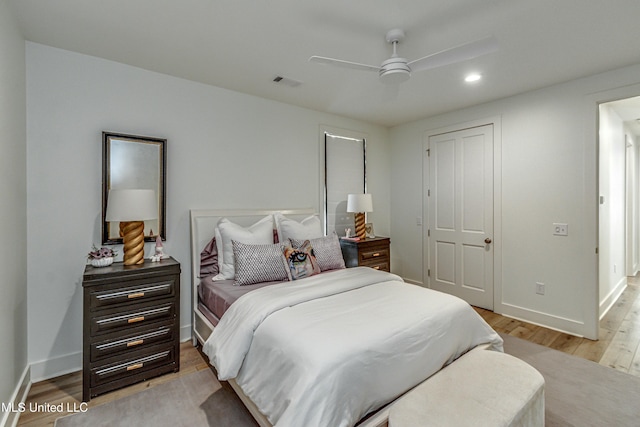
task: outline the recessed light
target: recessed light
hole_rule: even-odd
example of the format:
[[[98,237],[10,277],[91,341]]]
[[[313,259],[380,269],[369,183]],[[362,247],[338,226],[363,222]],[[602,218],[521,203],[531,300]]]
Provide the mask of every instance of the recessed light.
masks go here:
[[[468,83],[476,82],[480,80],[481,80],[482,76],[481,75],[476,73],[472,73],[472,74],[467,75],[464,80]]]

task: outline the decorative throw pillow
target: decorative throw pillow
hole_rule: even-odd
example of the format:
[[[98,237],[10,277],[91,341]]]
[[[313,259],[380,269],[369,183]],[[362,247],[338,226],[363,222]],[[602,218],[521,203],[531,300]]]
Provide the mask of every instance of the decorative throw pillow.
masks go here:
[[[313,248],[309,240],[305,240],[301,246],[295,248],[290,244],[285,245],[283,251],[285,261],[289,269],[292,280],[302,279],[300,278],[308,277],[321,272],[316,259]]]
[[[310,240],[317,261],[321,271],[324,271],[345,268],[344,260],[340,246],[339,238],[334,231],[331,235]],[[304,242],[297,239],[289,239],[293,247],[300,247]]]
[[[232,243],[233,240],[247,244],[273,244],[273,220],[271,215],[265,217],[249,227],[244,227],[234,223],[225,218],[220,219],[217,226],[217,230],[220,236],[220,242],[218,243],[219,263],[220,272],[225,279],[233,279],[235,275],[234,264],[234,255]]]
[[[218,260],[218,253],[215,236],[204,248],[200,255],[200,272],[199,277],[204,277],[210,275],[216,275],[219,273]]]
[[[233,240],[232,245],[234,254],[235,266],[235,278],[234,285],[246,285],[264,282],[279,281],[287,281],[291,279],[283,259],[283,244],[272,244],[258,245],[246,244]]]
[[[317,238],[323,236],[322,224],[319,217],[317,215],[313,215],[306,218],[299,222],[290,218],[288,218],[278,212],[274,214],[274,218],[278,236],[278,241],[283,243],[287,242],[289,238],[294,238],[302,241]]]

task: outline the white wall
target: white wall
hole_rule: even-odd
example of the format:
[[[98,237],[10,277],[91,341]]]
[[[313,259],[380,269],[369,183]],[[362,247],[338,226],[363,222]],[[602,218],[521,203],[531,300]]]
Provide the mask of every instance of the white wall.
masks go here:
[[[599,141],[599,195],[602,199],[599,208],[600,221],[599,236],[599,315],[601,317],[615,301],[626,286],[626,138],[623,122],[619,115],[607,104],[602,104],[600,108]]]
[[[29,328],[29,357],[34,377],[49,377],[80,368],[82,343],[82,295],[81,281],[86,255],[92,244],[100,245],[101,179],[101,134],[103,130],[168,138],[166,251],[182,263],[181,323],[184,338],[190,324],[191,291],[190,287],[189,210],[197,208],[320,208],[320,153],[319,128],[324,125],[364,133],[367,138],[368,186],[379,207],[370,217],[381,235],[389,234],[389,159],[388,132],[386,128],[275,102],[38,44],[27,43],[28,234]]]
[[[570,82],[399,126],[391,130],[392,157],[391,210],[392,249],[397,272],[411,280],[422,283],[423,263],[427,262],[422,255],[422,228],[416,225],[416,217],[422,215],[422,147],[425,131],[498,116],[501,120],[502,169],[497,177],[502,187],[502,240],[495,243],[502,245],[501,271],[495,271],[503,287],[495,299],[495,308],[497,312],[592,338],[596,337],[598,329],[597,258],[595,251],[597,243],[596,140],[597,101],[615,91],[628,94],[632,91],[639,92],[640,66],[634,66]],[[552,223],[569,223],[569,237],[552,236]],[[535,294],[535,282],[545,282],[546,294],[542,296]]]
[[[2,348],[0,359],[0,402],[9,403],[17,390],[27,366],[27,248],[26,244],[27,228],[26,213],[27,205],[26,182],[26,108],[25,85],[25,44],[9,6],[5,0],[0,0],[0,196],[2,200],[0,204],[0,221],[3,225],[2,230],[2,245],[0,245],[0,341]],[[0,426],[8,419],[10,413],[3,413],[0,417]]]

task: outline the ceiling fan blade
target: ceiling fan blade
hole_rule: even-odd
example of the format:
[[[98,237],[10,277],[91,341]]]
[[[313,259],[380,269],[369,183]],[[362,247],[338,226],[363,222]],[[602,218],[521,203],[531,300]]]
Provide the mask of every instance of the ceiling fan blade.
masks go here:
[[[333,65],[348,68],[360,70],[370,71],[374,71],[378,72],[381,68],[379,66],[375,66],[369,65],[348,61],[337,59],[325,57],[317,56],[313,56],[309,58],[309,62],[313,62],[317,63]]]
[[[456,46],[424,57],[410,62],[408,64],[412,71],[421,71],[436,68],[471,59],[494,52],[498,50],[498,44],[496,38],[491,36],[482,39]]]

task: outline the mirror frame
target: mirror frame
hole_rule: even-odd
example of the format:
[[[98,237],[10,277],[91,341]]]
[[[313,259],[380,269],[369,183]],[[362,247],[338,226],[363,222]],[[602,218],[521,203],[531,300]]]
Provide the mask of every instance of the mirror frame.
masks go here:
[[[111,140],[125,140],[132,143],[148,144],[157,145],[159,150],[159,177],[157,197],[158,199],[158,225],[160,229],[158,232],[162,240],[166,240],[166,143],[166,139],[151,137],[132,135],[102,131],[103,158],[102,167],[103,171],[102,190],[102,244],[123,244],[123,237],[114,237],[109,235],[109,223],[105,220],[108,196],[111,185]],[[153,236],[145,236],[144,240],[147,242],[152,242],[156,240],[157,233]]]

